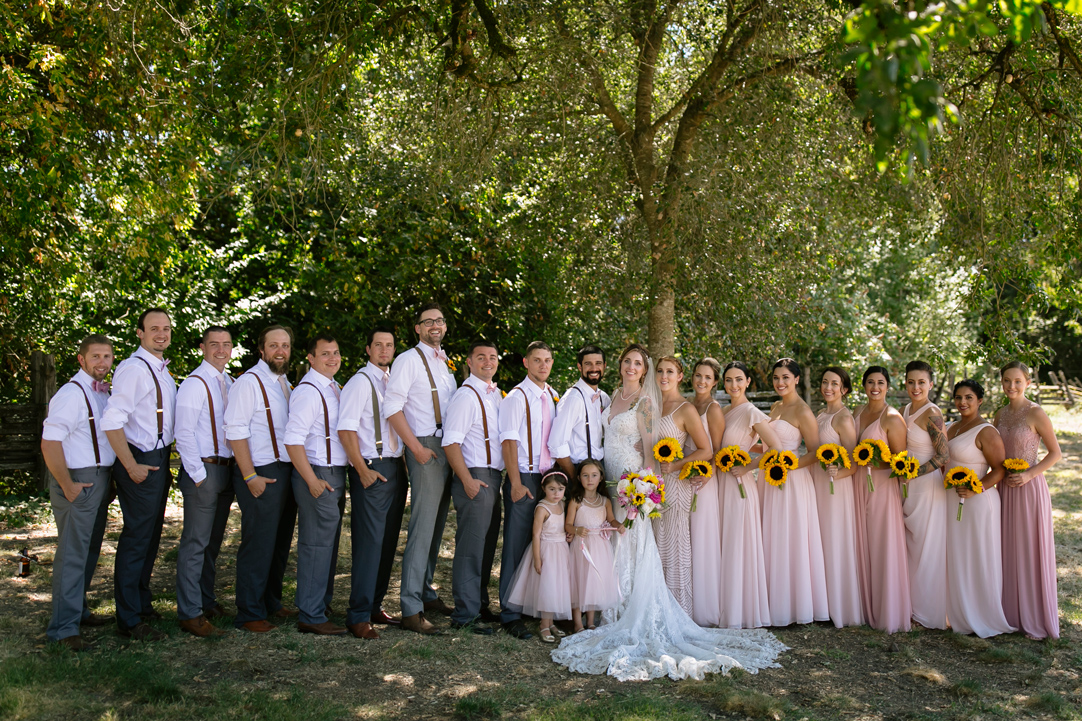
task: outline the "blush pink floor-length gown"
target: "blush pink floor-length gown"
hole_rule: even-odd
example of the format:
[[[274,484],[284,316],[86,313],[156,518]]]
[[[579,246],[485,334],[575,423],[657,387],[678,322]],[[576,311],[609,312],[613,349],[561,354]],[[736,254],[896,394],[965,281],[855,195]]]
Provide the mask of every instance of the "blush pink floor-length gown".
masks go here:
[[[856,541],[854,493],[853,488],[854,476],[835,480],[832,494],[829,473],[817,464],[812,469],[825,564],[828,605],[831,620],[837,628],[862,625],[864,620],[858,576],[858,557]],[[840,444],[841,439],[832,424],[839,411],[828,415],[824,410],[817,418],[819,429],[820,444]]]
[[[983,638],[1015,631],[1005,617],[1002,600],[1003,578],[1001,535],[1001,501],[998,488],[992,487],[965,500],[961,521],[957,520],[958,495],[954,489],[948,489],[947,553],[948,617],[952,630],[964,634],[974,634]],[[976,445],[976,437],[983,428],[992,426],[987,423],[983,423],[949,440],[950,458],[948,469],[960,466],[971,468],[980,479],[988,472],[989,466],[983,453]]]
[[[857,549],[859,562],[858,573],[866,622],[873,628],[887,632],[908,631],[911,627],[912,604],[910,599],[904,524],[901,505],[901,493],[897,479],[890,478],[890,469],[876,469],[869,471],[869,467],[861,467],[854,476],[854,493]],[[860,436],[860,441],[875,438],[887,443],[887,435],[882,426],[882,419],[889,409],[885,408],[878,418],[868,426]],[[867,490],[870,472],[874,491]]]
[[[737,477],[730,473],[719,473],[717,488],[721,513],[721,560],[719,576],[714,580],[719,588],[721,605],[719,628],[757,628],[771,625],[767,586],[766,565],[763,542],[761,506],[758,486],[753,472],[747,472],[742,478],[746,497],[741,498]],[[726,425],[721,446],[736,445],[747,452],[758,438],[752,426],[768,420],[768,416],[749,401],[730,408],[726,416]]]
[[[715,468],[715,473],[697,493],[696,508],[690,515],[690,522],[693,599],[692,617],[696,624],[705,627],[719,627],[721,615],[721,585],[719,577],[721,566],[721,531],[720,495],[717,490],[719,479]],[[715,400],[700,417],[709,439],[711,437],[707,416],[711,406],[717,405]],[[689,438],[686,453],[696,450],[695,442]]]
[[[1013,488],[1001,484],[1003,569],[1003,607],[1008,623],[1035,638],[1059,638],[1059,628],[1056,560],[1050,495],[1044,474],[1039,474],[1022,486]],[[1001,411],[998,427],[1003,438],[1007,458],[1022,458],[1032,467],[1038,463],[1040,436],[1027,422],[1030,405],[1013,414],[1009,407]]]
[[[764,491],[762,518],[763,542],[767,579],[767,591],[771,626],[781,627],[796,623],[802,624],[829,620],[825,568],[819,522],[811,472],[805,468],[789,471],[786,483],[780,487],[767,484]],[[778,437],[781,450],[797,451],[803,441],[799,429],[781,418],[770,421]]]
[[[902,504],[905,529],[912,615],[915,621],[927,628],[947,629],[946,539],[947,527],[947,493],[943,483],[944,469],[935,469],[908,482],[908,497],[903,496]],[[907,451],[923,465],[935,455],[935,449],[928,432],[912,421],[936,404],[928,402],[913,413],[911,403],[904,408],[903,417],[907,425]]]
[[[693,609],[693,594],[690,526],[690,508],[693,495],[692,484],[687,480],[678,480],[679,471],[663,475],[665,485],[666,505],[659,518],[653,519],[653,528],[666,584],[681,607],[691,617]],[[677,428],[673,415],[683,404],[669,414],[661,417],[657,423],[658,438],[674,438],[682,447],[686,445],[688,433]]]

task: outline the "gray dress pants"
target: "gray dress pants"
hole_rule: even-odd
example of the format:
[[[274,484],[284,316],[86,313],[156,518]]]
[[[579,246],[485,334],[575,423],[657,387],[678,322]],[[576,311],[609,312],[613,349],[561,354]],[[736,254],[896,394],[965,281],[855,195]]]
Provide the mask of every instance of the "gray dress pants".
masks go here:
[[[178,486],[183,495],[183,528],[178,550],[176,587],[178,616],[180,620],[195,619],[217,602],[214,593],[216,574],[215,564],[220,549],[234,494],[232,466],[203,463],[207,476],[197,486],[183,467],[179,475]]]
[[[406,498],[407,486],[403,458],[369,459],[369,467],[386,478],[386,482],[378,481],[368,488],[364,487],[357,472],[351,466],[348,470],[349,490],[352,505],[351,526],[352,557],[350,602],[346,620],[349,625],[371,621],[371,615],[379,611],[388,588],[399,536]]]
[[[327,621],[326,610],[327,577],[337,562],[333,555],[336,550],[335,539],[340,529],[341,513],[339,502],[345,491],[346,474],[344,466],[323,466],[313,465],[312,469],[316,476],[331,486],[333,491],[323,490],[318,498],[312,495],[307,484],[295,468],[292,474],[293,490],[298,509],[297,576],[296,601],[300,622],[308,624],[319,624]]]
[[[257,498],[251,494],[242,478],[238,467],[234,466],[233,479],[237,502],[241,512],[241,540],[236,563],[236,602],[238,610],[234,623],[237,628],[250,621],[263,620],[281,608],[282,586],[289,545],[285,545],[285,554],[281,553],[282,540],[287,537],[292,541],[294,516],[290,514],[290,506],[295,510],[291,480],[293,469],[291,463],[277,462],[255,468],[257,475],[275,479],[275,483],[267,484],[263,494]]]
[[[438,595],[432,585],[448,509],[450,504],[450,468],[438,436],[425,436],[417,438],[421,444],[435,453],[435,457],[426,464],[419,464],[410,450],[405,452],[410,484],[410,514],[407,539],[403,560],[401,591],[402,616],[411,616],[423,611],[423,603],[438,600]]]
[[[505,479],[503,491],[504,519],[504,541],[502,555],[499,591],[501,607],[500,619],[502,623],[507,623],[520,619],[521,613],[508,609],[506,602],[512,578],[527,547],[532,542],[533,516],[536,505],[541,497],[540,485],[541,473],[520,473],[521,482],[533,494],[533,500],[526,494],[517,502],[512,501],[510,478]]]
[[[125,629],[132,628],[141,622],[141,615],[153,611],[150,580],[159,547],[169,488],[172,481],[168,447],[144,452],[128,444],[136,463],[158,467],[156,471],[150,471],[143,483],[135,483],[119,461],[113,464],[113,473],[123,516],[123,527],[117,546],[114,574],[114,587],[118,626]]]
[[[476,496],[470,499],[463,484],[456,476],[452,480],[452,496],[457,516],[455,550],[452,568],[452,591],[454,598],[454,610],[451,619],[460,624],[466,624],[476,620],[480,613],[483,585],[487,581],[484,564],[486,554],[486,540],[493,516],[493,508],[498,508],[503,472],[485,467],[468,469],[473,478],[487,484],[480,487]]]
[[[54,641],[80,634],[80,624],[85,612],[85,595],[91,571],[96,565],[98,554],[92,551],[94,530],[108,494],[110,466],[68,470],[74,483],[94,484],[91,488],[83,488],[74,501],[68,501],[57,481],[50,476],[49,486],[51,503],[57,527],[57,548],[52,568],[52,617],[47,630],[47,636]]]

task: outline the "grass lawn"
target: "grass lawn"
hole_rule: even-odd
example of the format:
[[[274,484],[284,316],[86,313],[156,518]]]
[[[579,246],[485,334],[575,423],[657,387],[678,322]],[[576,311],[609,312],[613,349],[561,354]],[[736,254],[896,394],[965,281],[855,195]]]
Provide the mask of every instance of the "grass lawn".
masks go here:
[[[85,630],[98,648],[80,656],[46,642],[45,631],[50,612],[50,567],[56,533],[46,512],[36,524],[32,507],[0,523],[0,719],[312,719],[517,719],[553,721],[658,719],[685,721],[712,719],[985,719],[1008,717],[1082,720],[1082,412],[1053,412],[1065,458],[1049,476],[1057,544],[1062,638],[1057,641],[1031,642],[1019,634],[987,640],[924,629],[888,636],[865,627],[837,630],[826,624],[794,626],[776,632],[791,649],[780,658],[783,667],[752,675],[739,672],[702,681],[631,683],[569,673],[549,660],[549,648],[536,639],[522,643],[501,633],[487,639],[462,632],[427,638],[388,628],[379,641],[308,637],[287,626],[267,635],[233,632],[230,618],[218,622],[230,632],[223,638],[203,641],[178,631],[174,589],[176,546],[181,532],[179,507],[171,505],[153,582],[157,608],[167,618],[155,625],[170,636],[159,644],[143,644],[119,639],[112,627]],[[112,563],[120,527],[116,505],[90,597],[98,612],[112,612]],[[232,608],[235,552],[239,539],[239,513],[235,512],[221,560],[219,596],[225,608]],[[437,579],[448,602],[454,528],[451,513]],[[349,544],[344,540],[334,607],[341,615],[348,601]],[[15,578],[14,552],[26,544],[41,560],[29,578]],[[397,612],[397,589],[392,589],[387,611]]]

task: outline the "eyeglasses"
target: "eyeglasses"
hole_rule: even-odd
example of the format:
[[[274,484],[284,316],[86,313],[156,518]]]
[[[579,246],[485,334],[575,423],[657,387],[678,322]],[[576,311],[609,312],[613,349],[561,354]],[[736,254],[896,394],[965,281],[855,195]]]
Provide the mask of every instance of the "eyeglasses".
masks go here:
[[[443,327],[447,324],[445,318],[441,317],[440,318],[430,319],[424,319],[420,321],[420,325],[424,326],[426,328],[430,328],[434,326]]]

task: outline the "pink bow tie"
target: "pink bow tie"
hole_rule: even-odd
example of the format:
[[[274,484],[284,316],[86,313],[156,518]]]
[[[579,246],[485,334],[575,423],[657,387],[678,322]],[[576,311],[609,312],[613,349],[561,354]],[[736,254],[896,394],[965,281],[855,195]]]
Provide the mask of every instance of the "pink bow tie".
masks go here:
[[[439,350],[434,350],[434,357],[438,360],[445,362],[447,361],[447,356],[445,352],[441,349]]]
[[[498,389],[497,385],[494,383],[490,383],[486,385],[486,391],[487,393],[491,393],[497,391]]]
[[[96,392],[103,393],[110,393],[111,389],[111,385],[107,382],[95,380],[93,380],[91,384],[92,390]]]
[[[601,391],[596,391],[591,397],[591,402],[596,402],[597,400],[598,402],[601,397]]]

